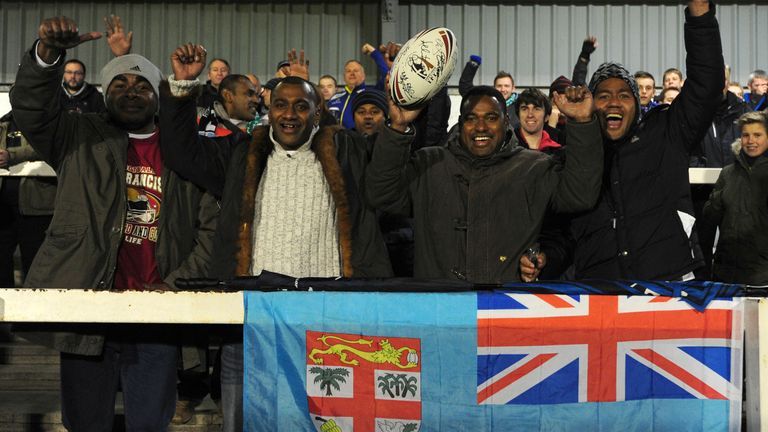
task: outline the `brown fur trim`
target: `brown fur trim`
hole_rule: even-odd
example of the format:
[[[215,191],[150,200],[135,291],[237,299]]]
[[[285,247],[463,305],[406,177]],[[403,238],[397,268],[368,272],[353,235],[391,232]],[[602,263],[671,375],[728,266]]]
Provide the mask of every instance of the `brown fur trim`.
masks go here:
[[[267,157],[273,148],[268,132],[269,127],[257,127],[253,131],[246,158],[246,169],[243,184],[238,235],[239,248],[236,254],[236,276],[249,276],[253,250],[253,222],[255,207],[255,197],[262,174],[266,165]]]
[[[322,127],[313,140],[312,148],[321,164],[324,175],[329,185],[330,191],[335,203],[337,215],[337,222],[339,233],[339,244],[342,261],[342,273],[344,277],[353,277],[353,267],[351,262],[352,252],[352,225],[347,195],[342,171],[336,155],[336,147],[334,141],[335,134],[342,128],[338,126]]]

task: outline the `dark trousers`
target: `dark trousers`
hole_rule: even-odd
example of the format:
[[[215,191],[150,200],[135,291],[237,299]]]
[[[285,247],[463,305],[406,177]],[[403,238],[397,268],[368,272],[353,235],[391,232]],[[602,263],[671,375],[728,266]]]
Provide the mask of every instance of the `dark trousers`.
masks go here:
[[[151,432],[166,431],[175,411],[177,348],[175,344],[157,343],[107,343],[102,356],[84,356],[61,353],[61,380],[62,420],[65,427],[72,432],[101,432],[113,430],[115,397],[120,385],[123,394],[126,432]]]

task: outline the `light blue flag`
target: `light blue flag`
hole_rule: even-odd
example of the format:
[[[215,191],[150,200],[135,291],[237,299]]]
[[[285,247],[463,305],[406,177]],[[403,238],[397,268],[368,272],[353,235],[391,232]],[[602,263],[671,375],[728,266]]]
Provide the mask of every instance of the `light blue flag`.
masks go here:
[[[643,431],[736,431],[740,422],[741,373],[741,314],[730,314],[741,302],[713,302],[705,315],[676,300],[650,302],[651,297],[574,296],[489,293],[435,293],[247,292],[244,337],[244,422],[246,431],[321,431],[330,432],[397,431]],[[644,322],[642,318],[661,326],[677,314],[688,323],[678,336],[663,329],[607,329],[601,320],[613,310],[633,313],[628,322]],[[595,362],[595,352],[610,353],[612,383],[605,384],[605,364]],[[590,330],[567,327],[594,315],[597,328]],[[638,340],[616,342],[622,331]],[[573,341],[557,339],[572,333]],[[611,320],[620,326],[620,315]],[[662,340],[646,341],[656,335]]]

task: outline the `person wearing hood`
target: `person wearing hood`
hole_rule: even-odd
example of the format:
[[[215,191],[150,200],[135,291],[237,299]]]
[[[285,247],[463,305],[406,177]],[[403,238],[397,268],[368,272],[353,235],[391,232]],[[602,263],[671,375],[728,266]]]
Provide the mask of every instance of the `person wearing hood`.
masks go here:
[[[688,78],[678,98],[670,105],[664,105],[650,111],[639,121],[640,103],[636,81],[624,67],[616,63],[605,63],[596,70],[589,84],[597,109],[604,121],[605,171],[601,196],[596,206],[588,212],[573,219],[571,227],[576,246],[575,251],[576,278],[671,280],[689,279],[703,262],[694,228],[695,221],[688,177],[689,153],[700,141],[710,124],[721,100],[724,77],[724,66],[720,36],[714,5],[705,0],[689,1],[685,14],[685,38]]]
[[[107,115],[74,114],[48,109],[57,98],[67,50],[102,36],[100,32],[79,33],[76,22],[65,17],[43,19],[38,30],[39,41],[24,55],[10,97],[14,117],[28,142],[55,171],[59,180],[51,226],[25,280],[25,287],[110,290],[171,290],[177,278],[187,278],[205,274],[218,209],[216,200],[166,167],[160,149],[161,136],[155,120],[159,104],[160,70],[146,58],[133,53],[112,59],[101,71]],[[113,430],[116,392],[122,387],[126,430],[166,430],[175,411],[177,350],[175,335],[159,327],[138,329],[100,324],[45,324],[27,326],[21,337],[60,350],[62,421],[67,430],[89,432]]]
[[[478,86],[468,91],[462,98],[459,123],[448,136],[444,145],[422,148],[411,155],[409,150],[415,135],[409,124],[419,115],[419,110],[407,111],[389,101],[390,124],[379,133],[366,174],[366,195],[370,204],[385,212],[413,216],[415,240],[414,277],[468,280],[477,283],[497,283],[522,280],[518,264],[522,255],[536,243],[545,213],[549,209],[565,212],[586,210],[593,206],[598,196],[602,171],[602,148],[598,121],[594,113],[591,95],[585,88],[570,88],[562,95],[557,95],[556,102],[562,112],[569,117],[567,157],[563,166],[544,153],[519,147],[509,124],[505,98],[498,90],[487,86]]]
[[[744,113],[737,121],[741,137],[734,142],[732,148],[736,160],[722,170],[703,212],[704,219],[720,228],[720,236],[714,256],[713,271],[714,280],[732,283],[759,285],[768,285],[768,114],[764,111]]]

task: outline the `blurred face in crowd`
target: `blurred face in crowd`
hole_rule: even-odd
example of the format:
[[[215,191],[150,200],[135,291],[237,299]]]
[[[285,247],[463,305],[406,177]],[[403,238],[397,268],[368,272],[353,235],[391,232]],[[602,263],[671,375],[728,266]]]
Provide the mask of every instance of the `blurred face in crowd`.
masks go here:
[[[314,89],[309,84],[296,84],[282,82],[273,90],[270,108],[268,115],[275,139],[286,150],[296,150],[309,139],[314,126],[319,125],[320,115],[320,110],[315,101]]]
[[[365,80],[365,74],[363,66],[359,63],[355,61],[351,61],[346,64],[344,71],[344,79],[346,86],[352,89],[362,84]]]
[[[768,79],[760,78],[754,78],[749,85],[750,92],[756,95],[762,95],[768,93]]]
[[[504,96],[505,100],[509,99],[514,91],[515,87],[513,81],[508,77],[500,77],[494,81],[494,87]]]
[[[478,95],[470,98],[467,102],[462,104],[461,123],[461,133],[460,138],[461,142],[473,155],[482,157],[493,153],[506,137],[507,119],[505,115],[505,107],[500,106],[499,101],[487,95]]]
[[[258,77],[252,74],[247,74],[246,76],[253,86],[259,99],[262,91],[261,83]]]
[[[743,100],[743,96],[744,92],[742,87],[738,85],[728,85],[727,90],[732,93],[739,97],[739,98]]]
[[[758,157],[765,153],[768,148],[768,134],[764,124],[760,123],[750,123],[742,126],[741,137],[742,150],[750,157]]]
[[[655,84],[653,79],[649,78],[637,78],[636,81],[638,86],[640,101],[641,106],[647,106],[651,101],[655,95]]]
[[[219,60],[215,60],[210,63],[208,74],[208,79],[210,80],[213,87],[217,88],[221,82],[229,73],[229,69],[225,63]]]
[[[150,83],[143,77],[132,74],[122,74],[116,76],[108,86],[106,100],[106,107],[110,117],[126,131],[138,133],[148,133],[154,131],[154,116],[157,111],[158,99]]]
[[[336,92],[336,83],[333,79],[325,77],[327,78],[321,78],[318,84],[321,92],[321,95],[325,101],[329,100]]]
[[[680,92],[678,89],[674,88],[669,88],[664,91],[663,96],[662,103],[669,104],[671,104],[674,100],[679,94]]]
[[[71,93],[75,93],[83,87],[85,80],[84,82],[85,73],[82,66],[76,62],[70,62],[65,65],[63,79],[66,89]]]
[[[621,79],[617,78],[608,78],[600,83],[595,90],[594,99],[595,108],[602,115],[606,122],[606,127],[604,130],[604,134],[608,139],[617,140],[621,138],[629,131],[636,116],[637,109],[635,99],[631,89],[628,84]]]
[[[356,130],[366,136],[372,135],[378,132],[384,124],[385,118],[384,111],[374,104],[362,104],[354,111],[354,121]]]
[[[541,132],[543,129],[545,121],[545,108],[531,104],[521,105],[518,114],[522,130],[529,135],[535,135]]]
[[[669,72],[664,76],[663,83],[664,88],[674,87],[681,88],[683,84],[682,77],[675,72]]]
[[[225,108],[230,117],[235,119],[249,121],[254,119],[257,111],[258,103],[258,93],[252,83],[247,80],[238,80],[234,87],[234,91],[223,90],[222,95]]]

